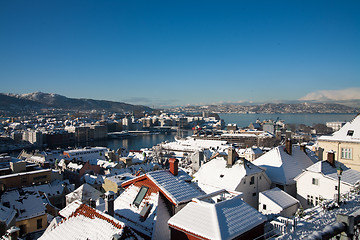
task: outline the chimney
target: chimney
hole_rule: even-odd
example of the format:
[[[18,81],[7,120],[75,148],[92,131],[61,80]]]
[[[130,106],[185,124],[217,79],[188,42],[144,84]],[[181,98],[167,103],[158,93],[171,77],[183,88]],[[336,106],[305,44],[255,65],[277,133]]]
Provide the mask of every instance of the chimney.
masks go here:
[[[96,200],[92,199],[90,199],[90,207],[94,208],[95,210],[96,208]]]
[[[285,150],[290,156],[292,153],[292,143],[290,138],[287,138],[285,144]]]
[[[174,158],[170,158],[169,160],[170,166],[170,172],[175,176],[177,176],[178,172],[178,165],[179,161],[178,160]]]
[[[114,216],[114,193],[113,191],[109,191],[105,193],[105,212],[110,215],[113,216]]]
[[[305,145],[304,143],[300,145],[300,150],[304,152],[306,155],[306,143]]]
[[[331,150],[329,151],[328,152],[327,160],[331,166],[335,167],[335,151]]]
[[[228,150],[227,165],[227,167],[231,167],[233,165],[235,158],[235,156],[234,151],[232,147],[229,147]]]
[[[323,153],[324,149],[320,147],[318,147],[315,152],[316,156],[318,156],[318,160],[321,161],[323,160]]]

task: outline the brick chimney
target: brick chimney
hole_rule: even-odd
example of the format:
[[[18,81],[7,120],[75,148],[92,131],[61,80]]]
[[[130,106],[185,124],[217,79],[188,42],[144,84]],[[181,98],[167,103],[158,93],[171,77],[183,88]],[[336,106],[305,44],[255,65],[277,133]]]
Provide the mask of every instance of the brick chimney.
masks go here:
[[[178,165],[179,161],[178,160],[174,158],[170,158],[169,160],[170,168],[170,172],[175,176],[177,176],[178,172]]]
[[[105,193],[105,212],[110,215],[113,216],[114,216],[114,195],[115,195],[113,191],[109,191]]]
[[[328,152],[327,160],[331,166],[336,167],[335,164],[335,151],[331,150],[329,151]]]
[[[290,138],[287,138],[285,144],[285,150],[290,156],[292,153],[292,143]]]

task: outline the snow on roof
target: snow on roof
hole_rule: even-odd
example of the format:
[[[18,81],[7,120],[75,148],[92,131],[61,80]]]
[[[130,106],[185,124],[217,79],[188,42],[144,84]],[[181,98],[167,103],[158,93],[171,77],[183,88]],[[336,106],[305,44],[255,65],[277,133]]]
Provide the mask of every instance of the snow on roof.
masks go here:
[[[150,172],[146,174],[166,195],[168,197],[172,200],[173,203],[177,204],[189,201],[193,198],[198,196],[203,195],[203,192],[192,183],[185,182],[185,180],[191,180],[191,177],[186,173],[182,170],[180,168],[176,177],[170,171],[166,170],[162,170]]]
[[[43,200],[44,196],[40,196],[38,192],[32,187],[26,187],[18,190],[7,191],[1,196],[1,200],[2,204],[8,202],[11,208],[16,209],[18,212],[17,221],[19,221],[40,216],[45,214],[45,208]]]
[[[199,199],[195,199],[188,204],[168,221],[169,226],[176,229],[194,234],[209,239],[232,239],[240,235],[265,222],[266,218],[256,210],[241,200],[241,194],[230,199],[215,203],[211,203]]]
[[[98,184],[102,184],[104,183],[104,179],[103,176],[99,175],[95,176],[95,175],[86,174],[81,177],[81,180],[84,180],[84,182],[89,184],[91,185]]]
[[[358,182],[360,182],[360,172],[357,171],[353,169],[347,167],[342,163],[337,161],[336,163],[336,167],[331,166],[329,162],[327,160],[323,160],[316,163],[306,169],[306,170],[314,172],[320,172],[325,176],[335,180],[338,181],[337,169],[340,165],[343,171],[341,177],[341,181],[345,183],[347,183],[351,185],[355,185]]]
[[[14,217],[15,217],[16,213],[17,212],[13,209],[8,208],[1,204],[0,205],[0,221],[6,224],[6,226],[10,226],[9,225]]]
[[[107,169],[116,167],[119,164],[116,162],[112,162],[107,160],[95,159],[90,159],[89,162],[91,165],[99,165],[100,167],[105,168]]]
[[[358,114],[352,121],[348,122],[341,128],[340,129],[329,136],[322,136],[317,140],[322,140],[339,141],[356,142],[360,142],[360,114]]]
[[[283,209],[287,209],[286,208],[296,204],[300,202],[299,201],[287,193],[276,187],[277,188],[275,188],[261,192],[260,191],[260,195],[263,195],[272,201]]]
[[[221,157],[219,157],[210,161],[203,165],[195,175],[195,179],[194,180],[198,182],[200,186],[204,184],[219,188],[223,188],[229,190],[235,190],[243,178],[245,176],[249,176],[260,173],[265,171],[252,163],[246,160],[239,160],[231,167],[227,167],[227,163],[225,159]]]
[[[53,170],[49,169],[42,169],[38,170],[26,172],[17,173],[5,175],[4,176],[0,176],[0,179],[12,177],[16,176],[20,176],[33,174],[45,172],[50,172]]]
[[[75,170],[79,170],[82,169],[83,165],[84,164],[80,164],[71,162],[67,165],[67,167]]]
[[[120,220],[132,228],[148,236],[152,235],[154,225],[156,218],[158,201],[159,197],[159,193],[154,191],[150,188],[141,202],[139,206],[137,206],[133,203],[141,187],[136,185],[132,185],[125,189],[125,190],[119,197],[115,199],[114,204],[114,208],[115,212],[114,217]],[[144,221],[140,221],[140,212],[144,207],[147,202],[151,207],[148,217]]]
[[[72,189],[73,191],[71,183],[70,185],[69,182],[69,180],[62,181],[58,180],[55,180],[49,184],[45,184],[33,186],[33,187],[37,192],[41,192],[45,193],[48,197],[56,196],[62,194],[65,186],[67,186],[71,192]]]
[[[115,234],[116,234],[120,237],[125,231],[130,231],[125,228],[125,224],[111,216],[99,211],[79,202],[76,202],[76,208],[72,205],[68,206],[71,208],[71,214],[60,222],[56,224],[51,224],[43,235],[39,239],[43,240],[50,239],[48,240],[59,239],[107,239],[112,240]]]
[[[299,174],[305,169],[313,164],[313,162],[310,157],[300,150],[299,146],[293,146],[291,155],[285,152],[285,146],[279,146],[266,153],[252,162],[258,166],[266,169],[266,173],[272,182],[286,185],[295,183],[294,178]]]
[[[105,178],[115,183],[119,186],[124,182],[135,178],[135,176],[129,173],[122,173],[124,174],[112,176]]]
[[[61,210],[59,211],[59,215],[65,218],[67,218],[83,203],[81,202],[82,201],[76,200],[74,201],[67,206]]]
[[[79,200],[83,202],[85,201],[89,201],[91,199],[95,200],[102,196],[103,194],[99,191],[90,185],[86,183],[85,183],[82,185],[74,191],[66,195],[66,200],[67,204],[68,204],[76,200]]]
[[[222,148],[226,149],[231,145],[227,144],[227,141],[213,140],[209,140],[197,139],[190,137],[185,138],[187,139],[176,139],[174,140],[176,141],[163,144],[162,145],[163,148],[168,149],[183,151],[195,151],[201,149],[218,148]]]

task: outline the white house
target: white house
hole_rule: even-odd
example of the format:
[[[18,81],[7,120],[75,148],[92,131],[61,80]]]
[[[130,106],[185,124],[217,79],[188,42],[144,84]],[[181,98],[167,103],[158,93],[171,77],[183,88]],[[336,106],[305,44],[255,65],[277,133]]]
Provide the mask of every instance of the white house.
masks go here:
[[[266,170],[266,173],[272,182],[272,187],[278,187],[282,190],[288,193],[294,197],[296,196],[296,183],[294,179],[297,175],[301,173],[303,169],[305,169],[313,164],[316,160],[307,149],[303,146],[292,146],[291,141],[287,140],[285,146],[280,146],[273,149],[252,162],[253,164]]]
[[[360,181],[360,172],[354,170],[347,167],[342,163],[338,162],[334,160],[334,154],[330,152],[328,160],[320,161],[307,168],[307,169],[295,178],[297,189],[297,198],[300,202],[304,208],[311,207],[318,204],[321,199],[336,199],[338,192],[338,179],[337,170],[340,166],[343,171],[341,176],[340,189],[340,193],[348,192],[356,186]]]
[[[293,217],[300,205],[300,203],[298,200],[287,193],[278,188],[274,188],[260,193],[259,196],[259,211],[264,214],[280,214],[281,216],[288,217]]]
[[[217,157],[203,165],[195,175],[194,181],[198,183],[201,188],[208,193],[220,189],[224,189],[232,191],[243,192],[243,200],[248,204],[257,209],[258,205],[258,196],[259,192],[270,189],[271,182],[264,170],[258,167],[246,160],[238,160],[233,164],[230,156],[227,161],[222,157]]]

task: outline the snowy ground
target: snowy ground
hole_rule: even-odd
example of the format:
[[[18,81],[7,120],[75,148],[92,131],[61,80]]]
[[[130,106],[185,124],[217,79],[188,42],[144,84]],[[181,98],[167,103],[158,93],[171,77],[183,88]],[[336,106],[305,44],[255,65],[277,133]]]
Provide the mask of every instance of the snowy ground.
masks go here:
[[[324,207],[320,206],[315,207],[304,211],[305,216],[299,219],[294,232],[288,233],[275,239],[304,239],[306,238],[315,231],[322,231],[326,225],[331,225],[336,223],[336,216],[339,214],[344,214],[349,215],[354,212],[360,209],[360,192],[355,193],[350,193],[343,197],[343,202],[340,206],[333,209],[329,210]],[[330,201],[325,205],[336,205],[335,201]]]

